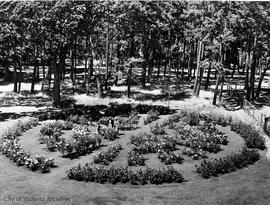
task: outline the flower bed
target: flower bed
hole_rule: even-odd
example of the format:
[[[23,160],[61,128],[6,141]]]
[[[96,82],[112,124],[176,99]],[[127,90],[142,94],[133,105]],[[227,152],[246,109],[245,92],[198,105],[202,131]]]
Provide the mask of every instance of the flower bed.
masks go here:
[[[159,112],[154,110],[150,110],[147,114],[146,118],[144,118],[144,124],[147,124],[152,122],[158,119],[160,114],[159,113]]]
[[[196,111],[181,111],[180,115],[184,116],[183,120],[188,123],[197,121],[196,122],[192,124],[199,124],[197,119],[199,118],[199,119],[204,121],[209,124],[209,123],[213,123],[218,124],[224,126],[230,125],[231,126],[231,130],[236,132],[242,136],[245,141],[248,148],[252,148],[265,149],[265,141],[264,139],[256,129],[252,126],[243,122],[239,121],[232,121],[231,117],[222,116],[222,115],[204,111],[202,111],[199,113]]]
[[[159,151],[157,150],[167,150],[174,151],[176,146],[177,142],[176,138],[168,135],[160,136],[158,139],[157,136],[146,133],[139,133],[141,134],[131,136],[131,140],[130,141],[132,145],[134,151],[139,153],[142,154],[155,153]]]
[[[101,143],[101,138],[97,135],[92,135],[88,132],[84,130],[78,131],[74,130],[74,133],[72,137],[74,139],[70,140],[60,139],[60,141],[57,146],[58,151],[61,152],[63,157],[71,157],[71,158],[87,154],[100,147]]]
[[[260,155],[259,154],[256,150],[252,150],[245,148],[240,152],[235,154],[228,155],[230,156],[228,156],[223,158],[210,160],[208,161],[204,160],[203,162],[198,165],[196,165],[196,169],[199,174],[204,178],[208,178],[211,176],[218,176],[219,174],[223,174],[235,171],[237,169],[239,169],[246,166],[250,164],[253,164],[260,159]]]
[[[133,112],[127,117],[122,117],[116,118],[118,128],[121,130],[131,130],[135,128],[136,128],[139,118],[139,116],[137,112]]]
[[[19,166],[25,166],[33,171],[39,170],[43,173],[49,172],[52,167],[54,167],[54,159],[52,158],[46,159],[45,157],[37,155],[35,157],[31,157],[30,153],[24,151],[22,146],[18,144],[18,138],[22,133],[22,132],[27,130],[37,125],[38,123],[38,119],[29,117],[19,121],[13,126],[6,131],[1,139],[0,148],[1,153],[12,160]]]
[[[141,134],[131,136],[131,140],[130,141],[133,147],[133,150],[141,154],[154,153],[156,153],[158,149],[158,141],[157,137],[150,134],[144,133],[139,133]]]
[[[158,151],[158,158],[167,165],[169,165],[175,163],[181,164],[183,161],[183,159],[179,153],[175,153],[170,151],[159,150],[161,151]]]
[[[63,138],[60,138],[57,132],[50,136],[42,135],[41,135],[40,139],[41,143],[46,143],[47,147],[49,151],[58,151],[63,154],[61,155],[64,157],[71,157],[71,158],[83,155],[89,153],[100,146],[101,142],[101,138],[97,135],[92,135],[90,132],[90,127],[86,125],[78,125],[73,128],[72,140],[67,140]]]
[[[194,158],[192,159],[198,159],[207,157],[205,151],[212,153],[216,153],[222,150],[220,145],[225,145],[228,143],[227,138],[228,137],[224,135],[210,125],[204,125],[207,126],[201,129],[207,130],[204,132],[207,134],[196,132],[193,127],[189,126],[184,123],[178,123],[174,128],[179,134],[178,142],[176,143],[189,147],[184,150],[183,154],[184,154]],[[213,129],[212,132],[208,130]]]
[[[69,179],[73,179],[79,181],[93,182],[102,183],[113,183],[111,184],[122,183],[141,184],[143,185],[148,183],[152,184],[173,183],[180,183],[184,181],[183,174],[172,167],[153,169],[151,168],[141,169],[137,171],[132,171],[127,168],[116,168],[112,167],[108,168],[102,167],[92,167],[88,164],[83,166],[79,165],[70,169],[66,172]]]
[[[99,152],[94,158],[94,163],[99,164],[105,165],[109,165],[110,163],[111,162],[117,157],[119,153],[122,149],[121,145],[119,144],[115,144],[117,145],[112,145],[105,151]]]
[[[156,123],[154,127],[150,127],[151,132],[155,135],[162,135],[166,134],[165,127],[160,125],[157,123]]]
[[[108,140],[112,141],[118,138],[118,134],[119,135],[117,130],[107,127],[109,128],[102,129],[100,132],[101,136],[105,139],[109,139]]]
[[[236,132],[240,134],[244,139],[248,148],[257,148],[263,150],[265,149],[265,141],[264,139],[256,129],[252,126],[248,124],[246,124],[240,121],[238,122],[236,121],[231,123],[231,130]]]
[[[142,156],[143,155],[135,151],[131,151],[129,152],[128,153],[128,157],[126,158],[128,158],[127,162],[128,160],[128,165],[131,166],[135,166],[139,165],[140,166],[144,166],[145,164],[146,159]]]
[[[92,121],[90,117],[90,119],[88,119],[84,116],[80,115],[82,116],[78,115],[71,115],[68,117],[68,121],[75,123],[84,125],[88,125],[91,124]]]

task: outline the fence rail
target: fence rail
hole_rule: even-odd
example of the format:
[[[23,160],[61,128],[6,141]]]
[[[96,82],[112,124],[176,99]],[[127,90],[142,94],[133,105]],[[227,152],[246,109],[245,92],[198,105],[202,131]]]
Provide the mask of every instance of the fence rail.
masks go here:
[[[268,127],[270,127],[270,119],[269,115],[268,118],[265,113],[263,113],[254,106],[253,104],[246,100],[244,96],[241,92],[244,89],[237,89],[238,87],[238,85],[234,85],[234,89],[232,85],[228,84],[227,85],[227,89],[228,93],[232,98],[237,99],[242,106],[241,106],[244,111],[252,118],[254,122],[266,132],[268,131]]]
[[[267,131],[268,127],[269,117],[265,116],[267,115],[263,113],[256,108],[253,104],[249,102],[245,99],[243,101],[243,110],[250,116],[251,116],[258,126],[260,127],[265,131]]]

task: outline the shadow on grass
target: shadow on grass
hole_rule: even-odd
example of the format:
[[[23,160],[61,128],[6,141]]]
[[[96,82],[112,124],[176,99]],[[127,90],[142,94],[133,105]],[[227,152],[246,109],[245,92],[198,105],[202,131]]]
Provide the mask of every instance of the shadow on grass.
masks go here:
[[[1,113],[0,111],[0,121],[5,121],[11,119],[17,119],[22,117],[31,116],[32,116],[31,113],[27,112],[28,113],[24,112],[17,114],[19,113],[10,113],[12,112],[6,113]]]

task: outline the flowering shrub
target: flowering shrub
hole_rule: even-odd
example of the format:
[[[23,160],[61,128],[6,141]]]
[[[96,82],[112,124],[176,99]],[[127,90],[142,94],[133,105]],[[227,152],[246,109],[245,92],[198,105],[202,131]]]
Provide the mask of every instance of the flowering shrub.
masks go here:
[[[94,182],[101,183],[110,183],[114,184],[119,183],[126,183],[130,182],[132,184],[141,184],[143,185],[148,183],[152,184],[173,183],[180,183],[184,181],[183,174],[172,167],[153,169],[151,168],[141,169],[137,171],[132,171],[127,168],[113,168],[115,167],[106,168],[101,166],[99,167],[92,167],[88,164],[83,166],[79,165],[70,169],[66,171],[66,173],[69,179],[74,179],[78,181]]]
[[[47,159],[41,156],[37,156],[33,158],[30,153],[24,151],[22,146],[18,144],[18,136],[23,132],[21,131],[25,131],[38,124],[38,120],[34,118],[26,118],[22,120],[21,120],[13,126],[5,133],[1,139],[0,148],[1,153],[12,160],[19,166],[25,166],[30,169],[34,171],[36,170],[40,170],[44,173],[49,171],[52,166],[53,168],[54,164],[54,160],[53,158]]]
[[[72,130],[72,138],[76,139],[81,136],[88,135],[92,134],[90,133],[90,127],[87,125],[76,125]]]
[[[60,122],[62,125],[62,129],[65,130],[71,130],[73,127],[73,122],[69,120],[65,120],[67,121],[60,121]]]
[[[101,133],[101,136],[105,139],[111,140],[112,141],[118,138],[118,131],[112,128],[104,128],[106,129],[102,129],[100,135]]]
[[[43,173],[49,172],[50,168],[53,167],[54,167],[54,158],[51,158],[47,159],[44,157],[38,155],[37,154],[35,158],[32,158],[30,157],[26,159],[25,164],[27,167],[33,171],[40,169],[42,172]]]
[[[42,126],[40,130],[40,132],[42,135],[53,136],[51,135],[60,136],[63,128],[62,123],[58,121],[54,121],[50,122],[47,122],[42,124]]]
[[[221,144],[225,145],[228,143],[227,136],[225,135],[215,128],[214,124],[209,123],[209,124],[204,121],[202,121],[198,126],[198,128],[204,133],[199,133],[195,131],[195,129],[185,123],[172,124],[174,125],[174,129],[178,132],[180,136],[180,140],[177,141],[177,143],[185,146],[190,148],[192,149],[186,149],[183,153],[189,156],[193,156],[194,159],[199,159],[200,157],[204,158],[205,156],[204,152],[202,151],[207,151],[211,153],[216,153],[220,151],[221,151]]]
[[[169,116],[168,120],[165,121],[163,125],[165,125],[163,126],[169,125],[169,126],[180,121],[181,121],[182,115],[179,113],[177,113],[172,115],[170,116]]]
[[[198,160],[202,158],[208,158],[207,154],[205,153],[207,152],[201,149],[195,150],[197,149],[189,148],[188,147],[184,149],[183,154],[193,158],[194,160]]]
[[[117,127],[121,130],[131,130],[135,128],[136,128],[137,122],[138,124],[139,116],[137,112],[131,112],[131,114],[127,117],[122,117],[124,116],[118,117],[115,118]]]
[[[128,151],[128,165],[131,166],[135,166],[139,165],[140,166],[144,166],[145,164],[146,159],[139,153],[134,151],[130,151],[129,153]]]
[[[60,139],[60,141],[57,145],[57,147],[58,151],[62,153],[63,156],[70,157],[75,157],[83,155],[88,153],[100,147],[101,142],[101,138],[97,135],[89,135],[91,134],[86,132],[82,132],[80,133],[76,133],[73,135],[73,139],[71,140]]]
[[[253,163],[254,163],[260,159],[260,155],[259,154],[256,150],[252,150],[245,148],[240,152],[235,154],[228,155],[227,157],[207,161],[205,160],[201,163],[198,165],[196,165],[196,169],[199,174],[204,178],[208,178],[211,176],[218,176],[219,174],[223,174],[231,172]]]
[[[248,148],[252,148],[265,149],[265,140],[255,128],[248,124],[246,124],[240,121],[236,121],[231,123],[231,130],[236,132],[240,134],[244,139]]]
[[[162,136],[163,137],[159,140],[158,147],[160,149],[166,150],[173,151],[176,149],[177,139],[178,138],[169,135],[166,135]]]
[[[153,153],[157,152],[158,148],[158,140],[156,136],[152,136],[151,134],[144,133],[140,133],[140,134],[132,136],[130,141],[133,147],[133,150],[141,154],[152,153]]]
[[[157,122],[155,125],[155,126],[150,128],[152,133],[155,135],[162,135],[166,134],[165,127],[164,126],[160,126]]]
[[[144,124],[147,124],[152,122],[158,119],[160,114],[159,113],[159,112],[154,110],[150,110],[147,114],[146,118],[144,118]]]
[[[183,161],[183,159],[179,153],[175,153],[170,151],[159,150],[158,153],[158,158],[167,165],[169,165],[173,163],[177,163],[181,164]]]
[[[71,115],[68,117],[68,121],[70,121],[74,123],[85,125],[91,124],[91,120],[88,120],[85,116],[81,115]]]
[[[118,155],[119,153],[122,149],[121,145],[119,144],[115,144],[117,145],[113,145],[109,147],[106,151],[99,152],[94,158],[94,163],[98,164],[109,165],[109,163],[113,161]]]
[[[211,122],[201,121],[200,125],[198,127],[204,134],[211,135],[212,141],[214,143],[218,144],[227,145],[228,143],[227,136],[223,134],[220,130],[216,129],[215,124]]]

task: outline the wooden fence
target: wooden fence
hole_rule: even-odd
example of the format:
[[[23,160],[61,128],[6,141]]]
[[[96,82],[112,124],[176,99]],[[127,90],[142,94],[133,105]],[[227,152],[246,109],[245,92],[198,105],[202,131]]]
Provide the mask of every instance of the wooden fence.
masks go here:
[[[267,117],[267,115],[259,110],[252,104],[245,99],[243,101],[243,107],[242,107],[245,112],[253,119],[257,126],[261,127],[264,131],[267,131],[268,129],[268,125],[270,121],[270,117]]]
[[[266,132],[268,131],[268,127],[270,127],[270,117],[263,113],[254,106],[253,104],[246,100],[244,96],[241,92],[243,89],[237,85],[231,86],[233,85],[227,84],[227,89],[229,96],[239,101],[239,103],[243,106],[241,106],[244,111],[251,117],[256,125],[260,127]]]

